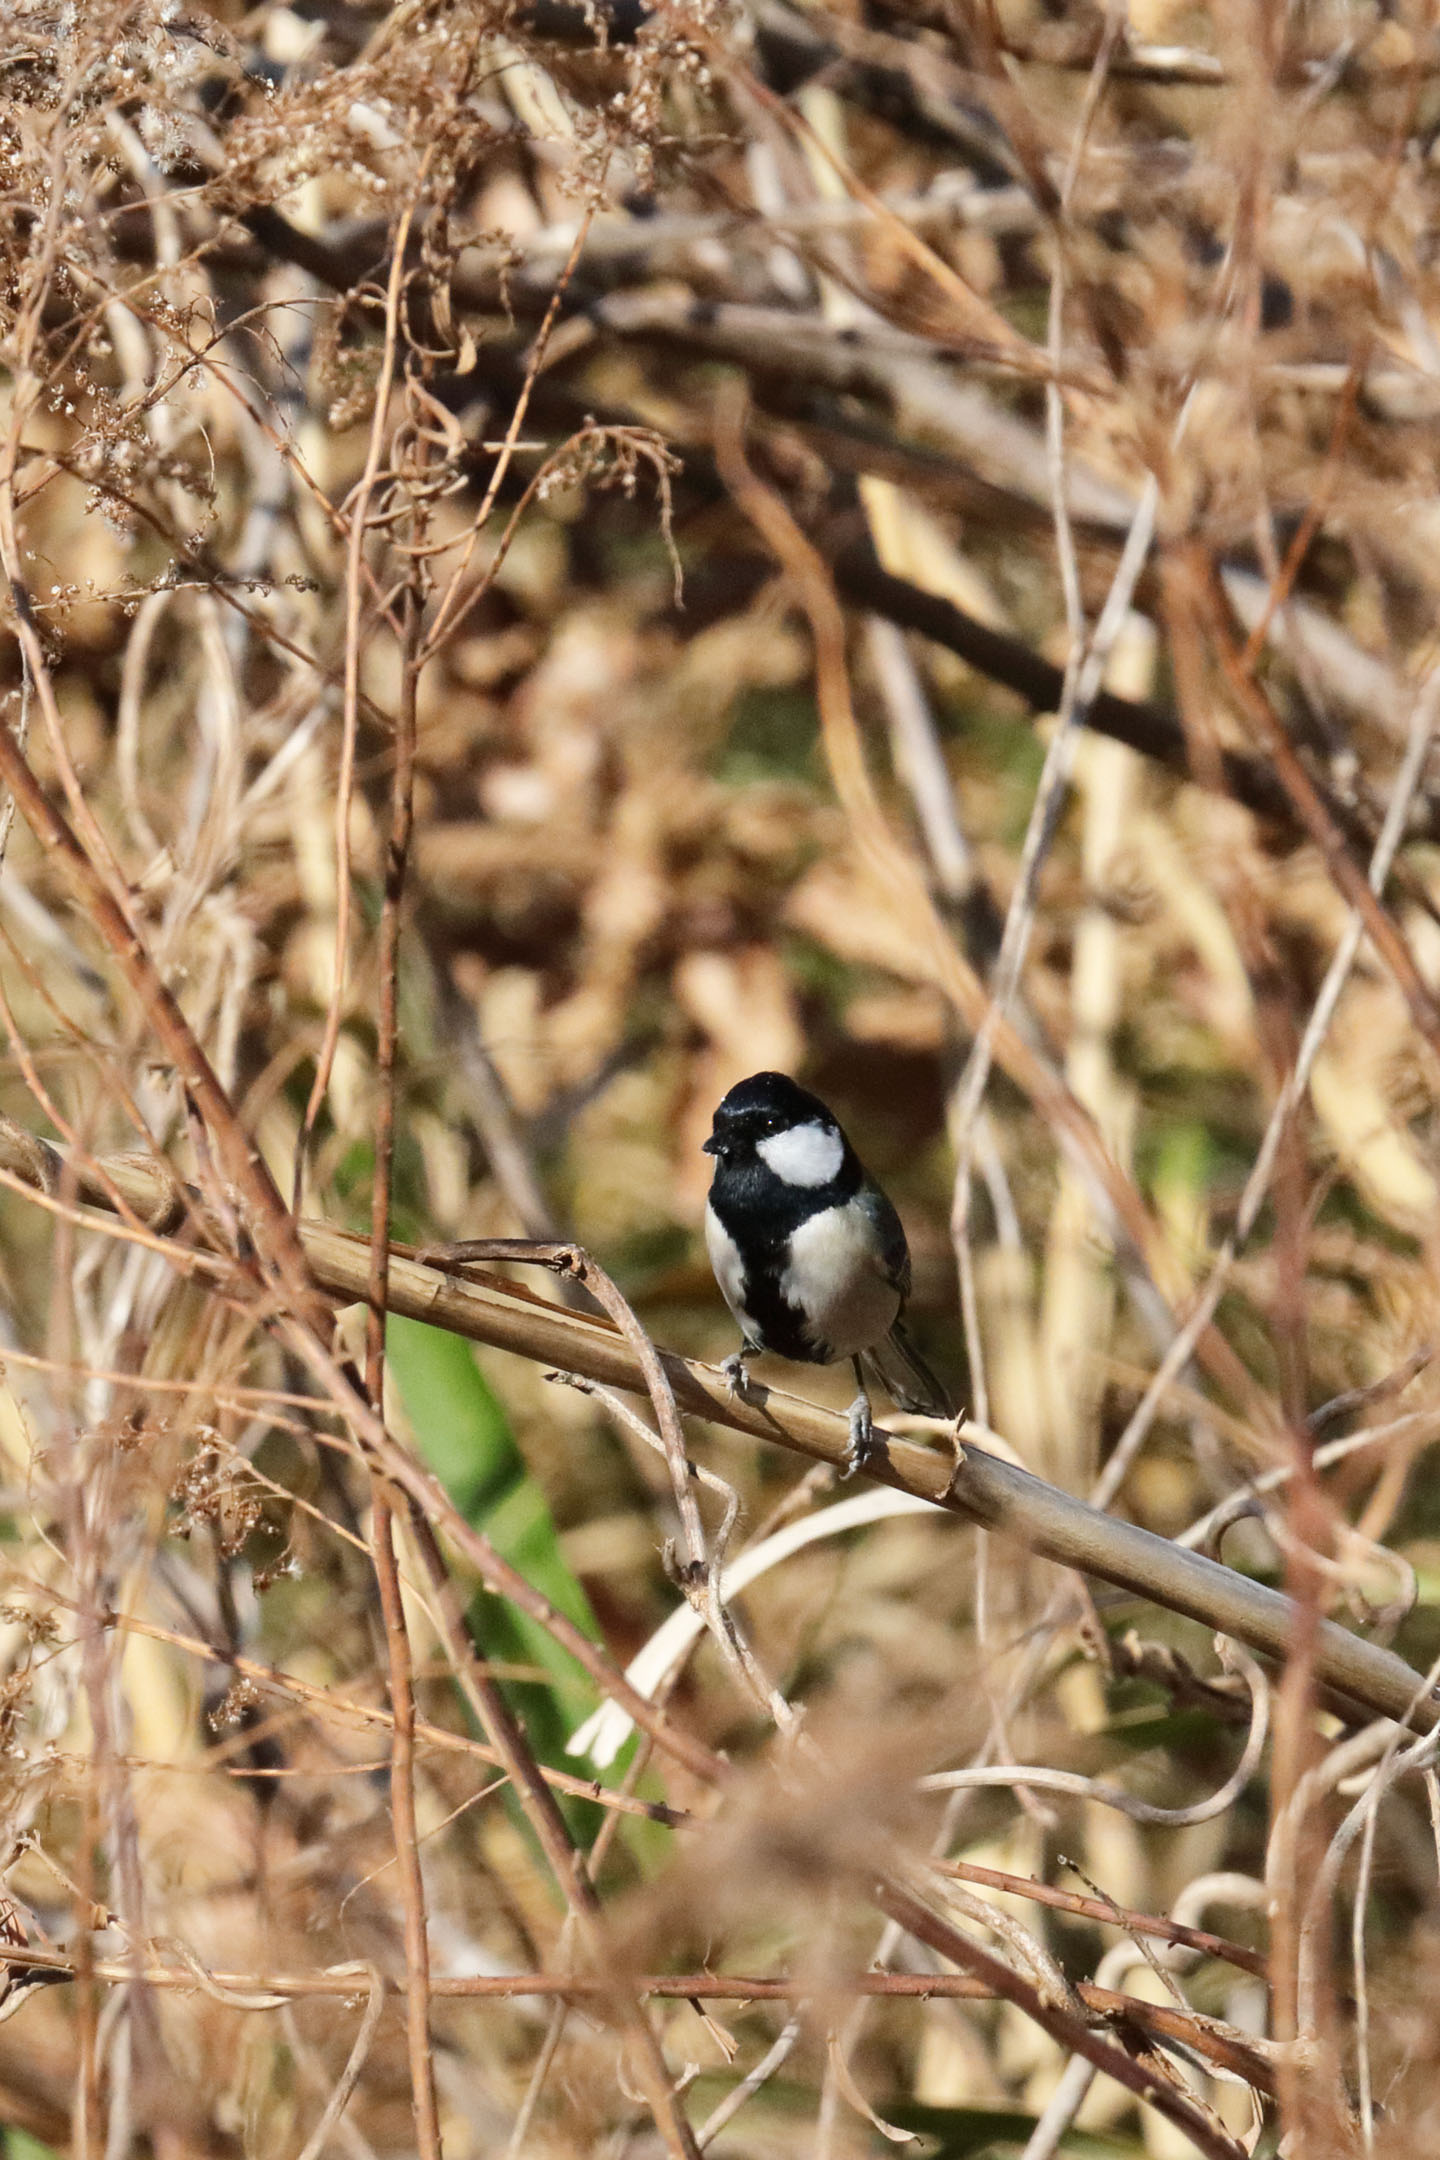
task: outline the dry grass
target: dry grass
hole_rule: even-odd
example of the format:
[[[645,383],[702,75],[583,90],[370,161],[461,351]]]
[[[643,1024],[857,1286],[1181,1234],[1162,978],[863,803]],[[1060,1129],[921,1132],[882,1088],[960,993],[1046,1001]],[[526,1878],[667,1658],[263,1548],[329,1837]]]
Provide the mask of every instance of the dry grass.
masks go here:
[[[0,1378],[0,1854],[16,1952],[0,2032],[7,2153],[532,2156],[963,2154],[1415,2154],[1436,2134],[1437,1787],[1424,1676],[1440,1654],[1440,1529],[1422,1476],[1433,1436],[1440,1018],[1436,774],[1440,362],[1433,10],[1033,9],[1028,0],[577,7],[14,4],[0,55],[0,536],[11,652],[0,688],[3,1374]],[[806,1411],[702,1420],[703,1381],[650,1346],[711,1360],[733,1346],[697,1239],[710,1108],[737,1076],[795,1068],[833,1102],[907,1218],[920,1336],[988,1434],[1051,1484],[1289,1592],[1289,1656],[1260,1663],[1112,1565],[1101,1521],[1088,1588],[1021,1504],[1004,1542],[938,1508],[946,1467],[896,1448],[891,1483],[835,1490],[836,1427]],[[391,1242],[548,1240],[552,1318],[482,1287],[472,1336],[382,1321]],[[1413,1733],[1335,1693],[1331,1620],[1398,1654],[1417,1678]],[[366,1301],[343,1305],[297,1216],[364,1239]],[[688,1600],[695,1624],[646,1708],[620,1670]],[[588,1759],[565,1742],[607,1696],[641,1716]],[[392,1303],[419,1311],[435,1284],[406,1267]],[[589,1290],[626,1335],[597,1349]]]

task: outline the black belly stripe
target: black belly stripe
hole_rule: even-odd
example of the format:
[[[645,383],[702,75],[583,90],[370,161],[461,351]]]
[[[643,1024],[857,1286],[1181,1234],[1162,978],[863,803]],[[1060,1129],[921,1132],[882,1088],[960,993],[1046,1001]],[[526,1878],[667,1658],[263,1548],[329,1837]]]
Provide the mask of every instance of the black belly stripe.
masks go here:
[[[756,1270],[747,1268],[744,1301],[758,1347],[796,1361],[823,1364],[831,1361],[828,1346],[813,1342],[804,1331],[804,1315],[783,1295],[777,1271],[767,1268]]]

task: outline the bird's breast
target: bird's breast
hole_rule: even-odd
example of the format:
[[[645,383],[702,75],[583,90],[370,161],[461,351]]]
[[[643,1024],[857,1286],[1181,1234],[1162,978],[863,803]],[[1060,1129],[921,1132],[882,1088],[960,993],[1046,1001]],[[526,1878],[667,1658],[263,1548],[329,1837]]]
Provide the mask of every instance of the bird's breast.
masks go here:
[[[834,1360],[852,1356],[879,1343],[889,1333],[902,1305],[898,1287],[888,1279],[875,1248],[873,1222],[853,1200],[817,1212],[791,1233],[788,1263],[780,1280],[781,1295],[804,1316],[805,1331]]]

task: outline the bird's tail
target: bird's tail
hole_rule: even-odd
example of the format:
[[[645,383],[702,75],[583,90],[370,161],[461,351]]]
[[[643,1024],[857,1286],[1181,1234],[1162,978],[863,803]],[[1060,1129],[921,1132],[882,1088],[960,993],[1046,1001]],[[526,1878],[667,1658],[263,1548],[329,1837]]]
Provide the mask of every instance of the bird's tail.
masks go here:
[[[897,1320],[884,1342],[862,1356],[862,1364],[870,1370],[901,1410],[917,1414],[953,1419],[957,1413],[948,1391],[922,1358],[902,1321]]]

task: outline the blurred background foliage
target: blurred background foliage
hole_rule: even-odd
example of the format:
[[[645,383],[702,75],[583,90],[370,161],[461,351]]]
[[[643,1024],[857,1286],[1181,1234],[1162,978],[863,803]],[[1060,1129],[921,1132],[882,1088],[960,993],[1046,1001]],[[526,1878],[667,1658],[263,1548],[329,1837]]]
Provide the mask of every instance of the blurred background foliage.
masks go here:
[[[1421,1670],[1440,1653],[1440,1518],[1423,1471],[1434,1423],[1437,896],[1437,26],[1429,6],[883,0],[191,5],[13,0],[0,62],[0,224],[5,256],[0,552],[28,592],[57,704],[51,728],[13,641],[0,665],[6,721],[93,850],[111,850],[153,954],[279,1183],[309,1214],[368,1233],[376,1119],[377,938],[405,657],[399,595],[425,579],[412,843],[398,972],[397,1237],[572,1236],[597,1255],[665,1346],[716,1360],[734,1345],[699,1239],[712,1106],[741,1074],[781,1066],[826,1096],[906,1219],[919,1339],[976,1416],[1040,1476],[1089,1494],[1236,1223],[1216,1324],[1244,1385],[1188,1361],[1157,1396],[1113,1504],[1171,1535],[1235,1498],[1223,1556],[1399,1646]],[[783,2003],[653,2006],[696,2124],[788,2033],[768,2080],[708,2149],[734,2155],[878,2153],[898,2126],[923,2154],[1171,2154],[1193,2145],[1104,2078],[1045,2143],[1064,2051],[1010,2004],[834,2001],[825,1975],[900,1950],[856,1889],[856,1855],[928,1848],[1265,1944],[1267,1896],[1308,1927],[1339,2112],[1287,2121],[1296,2153],[1425,2151],[1440,2119],[1433,1773],[1385,1789],[1360,1891],[1339,1847],[1322,1914],[1304,1900],[1353,1795],[1345,1720],[1316,1704],[1231,1806],[1172,1829],[1016,1784],[915,1801],[911,1774],[970,1762],[1049,1764],[1182,1809],[1223,1784],[1237,1756],[1235,1691],[1199,1629],[912,1513],[797,1549],[743,1600],[758,1659],[824,1746],[831,1779],[785,1785],[773,1731],[704,1644],[676,1684],[675,1715],[751,1773],[731,1814],[673,1763],[622,1755],[640,1796],[700,1811],[704,1837],[624,1817],[597,1874],[635,1970],[809,1971],[819,1998],[792,2030]],[[253,1314],[9,1188],[1,1194],[5,1877],[32,1942],[100,1932],[100,1956],[176,1940],[213,1972],[295,1975],[358,1957],[404,1978],[365,1467]],[[524,1361],[392,1321],[388,1413],[466,1514],[561,1612],[623,1663],[673,1608],[667,1473],[623,1420]],[[343,1998],[258,2013],[206,1993],[96,1982],[44,1991],[0,2028],[0,2105],[10,2154],[305,2152],[356,2033]],[[207,1172],[196,1119],[54,858],[15,820],[0,877],[1,1108],[30,1132]],[[656,2152],[604,2022],[527,1998],[435,2002],[435,2070],[448,2155]],[[426,1746],[416,1776],[436,1974],[527,1972],[565,1956],[560,1901],[524,1818],[463,1751]],[[742,462],[810,545],[843,606],[851,698],[884,823],[976,985],[988,985],[1090,1135],[1087,1154],[1007,1052],[973,1096],[975,1020],[868,850],[821,714],[805,581],[736,497]],[[466,1580],[474,1636],[554,1768],[596,1691],[542,1627]],[[391,2005],[327,2150],[414,2150],[404,2033]],[[695,1432],[696,1453],[737,1487],[749,1537],[833,1498],[778,1450]],[[1393,803],[1396,863],[1378,882],[1412,980],[1367,937],[1314,1044],[1304,1042],[1325,979]],[[1269,2030],[1263,1981],[1212,1956],[1184,1972],[1185,2002],[1250,2036]],[[1078,1981],[1129,1938],[1094,1919],[1003,1900]],[[470,1730],[420,1592],[409,1609],[423,1718]],[[1275,2108],[1195,2073],[1220,2132],[1275,2151]],[[1308,1866],[1274,1883],[1276,1825],[1306,1772]],[[1301,1082],[1258,1210],[1245,1188],[1294,1073]],[[1102,1145],[1151,1230],[1143,1253],[1095,1175]],[[800,1390],[843,1405],[846,1375],[805,1372]],[[242,1656],[296,1683],[289,1697],[243,1679]],[[577,1797],[567,1819],[588,1848],[603,1814]],[[1171,2000],[1137,1951],[1122,1985]],[[1309,825],[1270,722],[1320,806]],[[136,1621],[97,1638],[76,1610]]]

